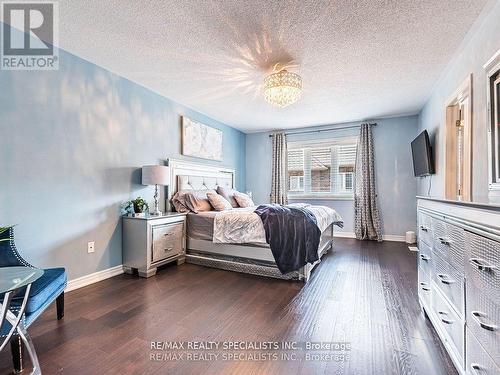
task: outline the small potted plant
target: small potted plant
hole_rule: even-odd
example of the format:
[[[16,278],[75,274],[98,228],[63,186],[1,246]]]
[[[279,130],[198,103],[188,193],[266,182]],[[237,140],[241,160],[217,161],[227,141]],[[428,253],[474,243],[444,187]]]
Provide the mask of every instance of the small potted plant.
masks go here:
[[[143,199],[141,197],[137,197],[136,199],[124,203],[123,208],[125,212],[128,216],[137,217],[145,217],[147,212],[148,212],[149,206],[147,202]]]

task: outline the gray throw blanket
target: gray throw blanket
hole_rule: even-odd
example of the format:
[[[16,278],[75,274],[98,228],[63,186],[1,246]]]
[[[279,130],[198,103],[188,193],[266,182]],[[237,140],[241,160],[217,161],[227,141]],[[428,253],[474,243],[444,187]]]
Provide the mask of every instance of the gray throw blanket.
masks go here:
[[[266,235],[266,239],[270,247],[279,270],[284,274],[297,270],[308,263],[314,263],[319,259],[318,254],[321,232],[317,225],[315,216],[307,208],[290,207],[274,204],[259,205],[254,212],[259,216],[262,221]]]

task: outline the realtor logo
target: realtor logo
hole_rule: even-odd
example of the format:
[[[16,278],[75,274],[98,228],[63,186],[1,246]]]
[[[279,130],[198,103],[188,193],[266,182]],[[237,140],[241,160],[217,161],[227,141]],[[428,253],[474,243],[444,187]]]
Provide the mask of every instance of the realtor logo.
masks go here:
[[[49,1],[33,2],[5,1],[2,4],[2,26],[0,68],[6,70],[58,70],[58,3]]]

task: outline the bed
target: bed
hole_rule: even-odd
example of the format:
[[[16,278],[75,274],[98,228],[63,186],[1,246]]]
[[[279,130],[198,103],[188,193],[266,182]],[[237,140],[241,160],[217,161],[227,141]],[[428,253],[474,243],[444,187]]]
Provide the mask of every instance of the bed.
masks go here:
[[[312,264],[307,264],[296,271],[282,274],[276,264],[270,246],[266,243],[237,243],[214,243],[214,221],[219,213],[215,211],[187,214],[186,237],[186,262],[215,268],[275,278],[307,281],[310,277],[312,270],[321,261],[321,257],[333,247],[333,223],[322,230],[318,250],[318,256],[319,260]],[[171,177],[167,204],[170,209],[174,210],[170,203],[170,199],[177,191],[196,190],[206,190],[215,189],[219,186],[234,188],[235,184],[235,170],[210,166],[178,160],[169,159],[168,164],[171,171]]]

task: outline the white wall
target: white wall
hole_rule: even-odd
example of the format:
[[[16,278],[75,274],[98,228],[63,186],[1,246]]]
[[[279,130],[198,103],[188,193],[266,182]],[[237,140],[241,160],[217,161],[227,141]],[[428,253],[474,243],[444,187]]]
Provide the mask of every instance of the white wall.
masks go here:
[[[478,201],[488,201],[487,135],[487,113],[486,76],[483,66],[500,47],[500,1],[494,1],[487,6],[470,31],[454,57],[437,83],[429,99],[422,110],[419,117],[419,125],[420,131],[427,129],[434,144],[436,175],[432,177],[432,187],[429,195],[440,197],[444,197],[444,170],[445,106],[448,99],[468,76],[472,72],[473,118],[473,167],[472,186],[473,200]],[[429,182],[428,178],[419,180],[418,189],[419,194],[426,196]]]

